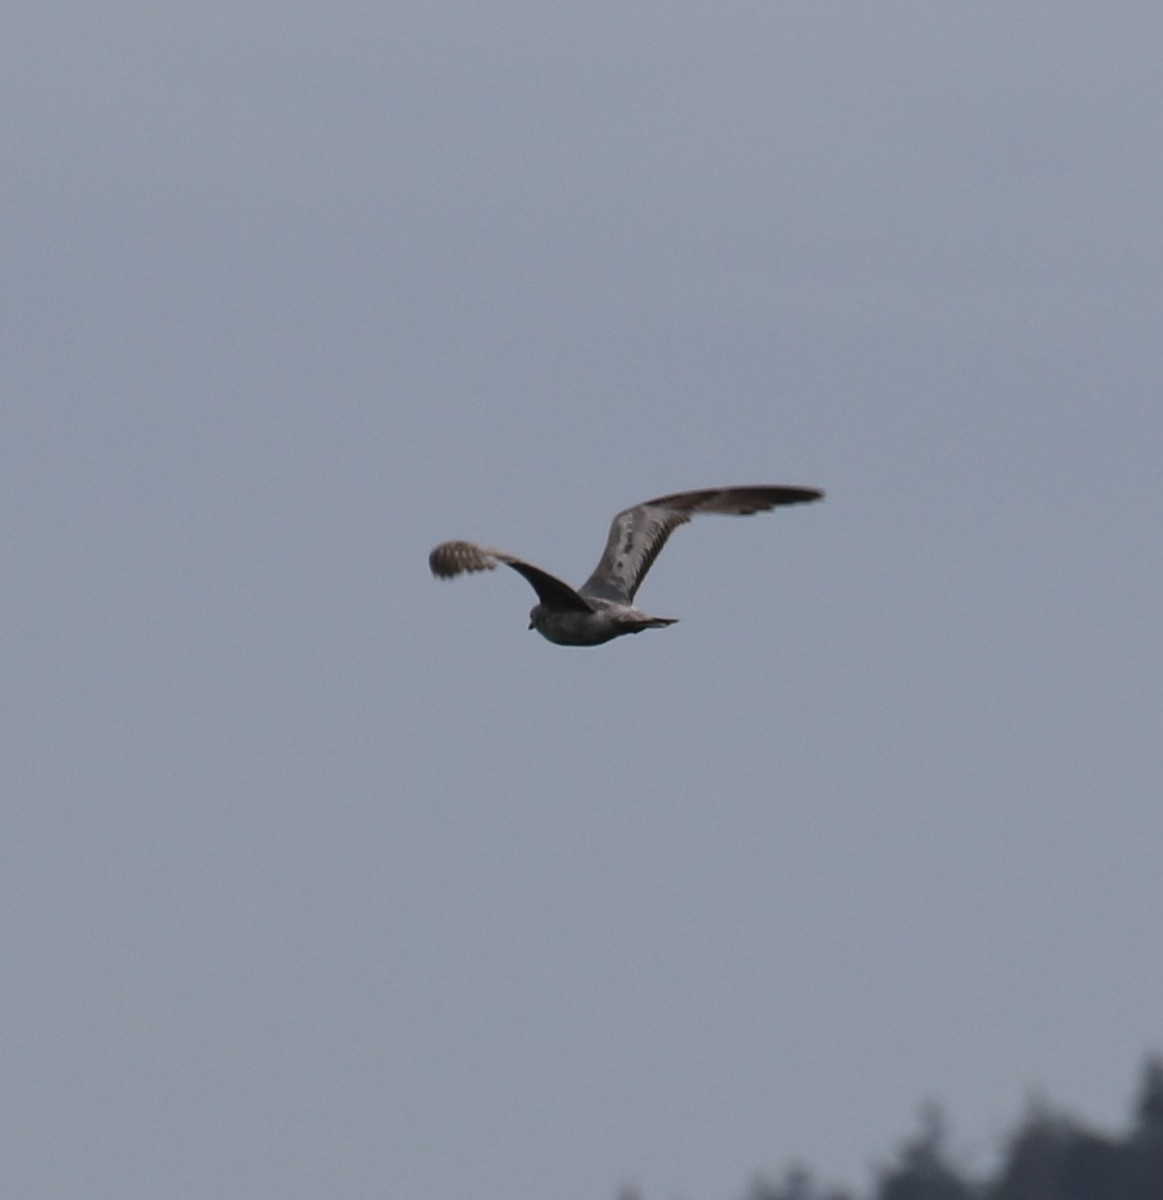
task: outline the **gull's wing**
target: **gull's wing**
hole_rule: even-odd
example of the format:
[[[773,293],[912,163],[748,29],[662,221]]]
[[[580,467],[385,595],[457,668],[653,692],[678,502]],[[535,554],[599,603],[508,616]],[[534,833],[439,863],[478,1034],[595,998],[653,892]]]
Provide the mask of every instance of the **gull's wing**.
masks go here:
[[[497,563],[504,563],[522,575],[532,585],[542,604],[551,609],[591,612],[594,607],[567,584],[537,567],[504,552],[463,541],[450,541],[439,544],[430,552],[429,565],[433,574],[441,578],[451,578],[462,573],[496,569]]]
[[[783,505],[802,503],[820,499],[824,493],[818,489],[782,486],[755,486],[704,490],[680,493],[654,499],[619,512],[612,522],[606,547],[599,563],[590,577],[578,590],[581,595],[629,603],[672,531],[700,512],[730,515],[749,515]]]

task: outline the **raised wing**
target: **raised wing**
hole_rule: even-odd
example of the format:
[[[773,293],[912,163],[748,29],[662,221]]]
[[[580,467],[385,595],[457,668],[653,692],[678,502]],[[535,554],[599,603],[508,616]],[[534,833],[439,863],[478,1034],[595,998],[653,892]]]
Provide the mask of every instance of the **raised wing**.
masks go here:
[[[567,584],[537,567],[504,552],[463,541],[450,541],[439,544],[430,552],[429,565],[433,574],[441,578],[451,578],[463,573],[495,569],[498,563],[504,563],[522,575],[532,585],[542,604],[551,609],[592,612],[593,606]]]
[[[750,515],[779,506],[808,502],[822,498],[823,492],[818,489],[782,486],[753,486],[702,490],[674,494],[648,501],[618,513],[612,522],[606,547],[599,563],[590,577],[578,590],[580,595],[629,603],[673,530],[700,513],[716,513],[726,515]]]

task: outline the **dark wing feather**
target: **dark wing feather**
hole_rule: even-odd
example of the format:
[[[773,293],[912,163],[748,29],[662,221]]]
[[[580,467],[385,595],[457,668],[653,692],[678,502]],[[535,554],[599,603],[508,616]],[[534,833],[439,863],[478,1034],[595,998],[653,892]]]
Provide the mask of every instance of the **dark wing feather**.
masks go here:
[[[430,553],[429,564],[433,574],[441,578],[451,578],[463,573],[495,569],[497,563],[504,563],[522,575],[532,585],[542,604],[551,609],[591,612],[594,607],[569,585],[537,567],[504,552],[463,541],[449,541],[436,546]]]
[[[822,498],[823,492],[817,489],[782,486],[753,486],[702,490],[662,496],[622,511],[615,516],[601,560],[591,576],[579,590],[581,595],[629,603],[673,530],[686,523],[696,514],[750,515],[779,506],[808,502]]]

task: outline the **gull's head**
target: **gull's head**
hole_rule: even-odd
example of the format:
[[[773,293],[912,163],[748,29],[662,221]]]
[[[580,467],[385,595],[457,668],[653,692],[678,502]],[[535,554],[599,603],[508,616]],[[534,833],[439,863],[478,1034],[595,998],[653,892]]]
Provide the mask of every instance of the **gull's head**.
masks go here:
[[[545,616],[545,610],[543,604],[539,603],[530,610],[528,630],[540,629]]]

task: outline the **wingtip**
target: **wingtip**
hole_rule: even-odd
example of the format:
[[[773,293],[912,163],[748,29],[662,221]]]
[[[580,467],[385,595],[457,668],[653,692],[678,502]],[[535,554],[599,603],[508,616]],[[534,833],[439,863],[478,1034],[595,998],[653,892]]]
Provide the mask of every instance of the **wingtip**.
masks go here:
[[[496,560],[476,545],[462,541],[449,541],[437,545],[429,554],[429,566],[432,574],[438,578],[447,579],[452,578],[462,573],[495,569]]]
[[[771,494],[772,502],[772,507],[815,502],[821,500],[825,497],[825,491],[819,488],[794,485],[789,485],[765,488]]]

